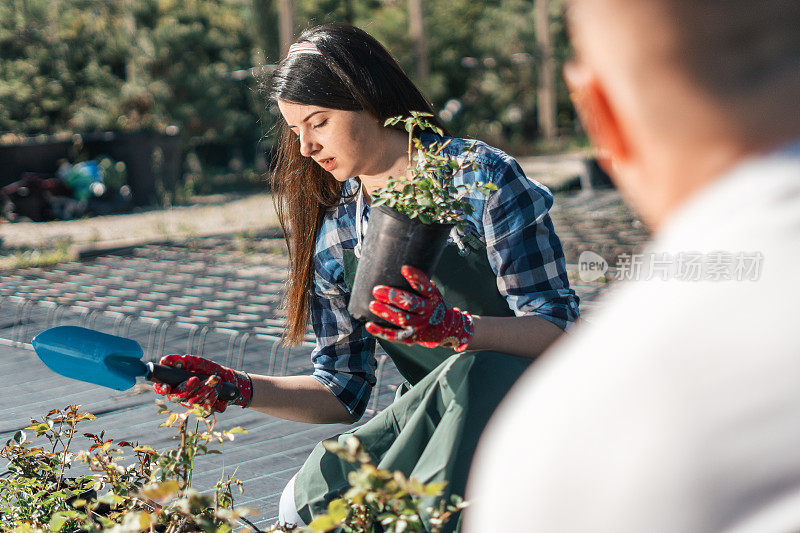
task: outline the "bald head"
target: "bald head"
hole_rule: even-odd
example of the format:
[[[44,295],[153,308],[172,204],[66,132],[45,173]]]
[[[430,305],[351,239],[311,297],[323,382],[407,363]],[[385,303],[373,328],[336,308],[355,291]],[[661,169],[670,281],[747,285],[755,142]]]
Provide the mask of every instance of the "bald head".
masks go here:
[[[799,82],[800,64],[800,3],[796,0],[724,0],[681,1],[663,1],[668,16],[678,28],[676,43],[676,58],[705,89],[720,97],[734,97],[745,96],[763,88],[786,84],[792,76]]]
[[[675,117],[675,109],[670,109],[669,93],[679,85],[730,115],[731,121],[744,123],[749,129],[764,121],[774,128],[774,119],[800,122],[800,108],[797,104],[800,93],[800,0],[571,0],[568,13],[573,41],[579,55],[613,72],[635,86],[626,88],[650,96],[649,109],[641,110],[650,114],[660,112]]]
[[[618,185],[643,218],[655,226],[703,186],[720,176],[744,157],[771,150],[800,136],[800,30],[800,0],[568,0],[569,29],[578,60],[564,69],[578,109],[594,144],[607,156]]]

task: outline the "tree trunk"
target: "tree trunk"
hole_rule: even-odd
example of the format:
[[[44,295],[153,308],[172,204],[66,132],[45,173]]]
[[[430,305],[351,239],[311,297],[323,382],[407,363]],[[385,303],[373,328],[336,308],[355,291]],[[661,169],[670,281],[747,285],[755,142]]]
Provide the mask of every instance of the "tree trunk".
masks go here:
[[[535,10],[535,25],[538,54],[538,80],[537,101],[538,121],[540,130],[545,139],[550,140],[554,139],[557,133],[556,114],[556,91],[555,64],[548,6],[548,0],[534,0]]]
[[[133,3],[129,1],[124,4],[125,12],[123,23],[127,39],[133,46],[132,50],[139,52],[137,49],[136,21],[134,15],[134,8]],[[138,55],[135,53],[130,55],[126,58],[125,67],[125,81],[130,85],[135,86],[137,82],[137,67],[136,63]]]
[[[353,24],[354,18],[354,12],[353,7],[352,0],[344,0],[344,21],[350,24]]]
[[[279,0],[279,15],[280,23],[279,27],[281,59],[286,56],[290,47],[294,40],[294,25],[293,0]]]
[[[418,79],[421,81],[427,80],[430,72],[428,54],[426,32],[424,21],[424,17],[423,0],[408,0],[409,18],[409,29],[411,37],[415,44],[415,50],[417,73]]]

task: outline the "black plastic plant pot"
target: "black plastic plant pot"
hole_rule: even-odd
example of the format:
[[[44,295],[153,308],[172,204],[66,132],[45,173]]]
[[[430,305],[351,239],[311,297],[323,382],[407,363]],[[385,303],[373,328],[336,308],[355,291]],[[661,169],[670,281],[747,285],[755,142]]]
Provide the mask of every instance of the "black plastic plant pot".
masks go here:
[[[368,306],[373,299],[372,290],[377,284],[400,288],[414,292],[401,273],[401,266],[410,265],[421,270],[430,276],[434,273],[446,245],[448,236],[453,226],[449,224],[423,224],[417,219],[412,219],[384,205],[371,208],[368,228],[362,244],[361,255],[356,272],[348,308],[349,313],[358,320],[375,322],[382,325],[391,325],[372,313]]]

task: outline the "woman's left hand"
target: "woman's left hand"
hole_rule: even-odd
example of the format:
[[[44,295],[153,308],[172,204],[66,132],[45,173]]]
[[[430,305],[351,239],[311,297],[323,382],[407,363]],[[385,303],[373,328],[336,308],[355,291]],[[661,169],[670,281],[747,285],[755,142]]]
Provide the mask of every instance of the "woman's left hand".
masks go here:
[[[442,346],[461,351],[466,350],[473,334],[473,319],[468,313],[447,305],[438,290],[425,273],[414,267],[406,265],[401,268],[402,274],[419,295],[400,289],[381,285],[375,286],[372,292],[375,299],[369,305],[370,310],[376,315],[401,328],[400,330],[380,326],[373,322],[368,322],[365,327],[371,334],[390,341],[411,344],[416,343],[429,348]]]

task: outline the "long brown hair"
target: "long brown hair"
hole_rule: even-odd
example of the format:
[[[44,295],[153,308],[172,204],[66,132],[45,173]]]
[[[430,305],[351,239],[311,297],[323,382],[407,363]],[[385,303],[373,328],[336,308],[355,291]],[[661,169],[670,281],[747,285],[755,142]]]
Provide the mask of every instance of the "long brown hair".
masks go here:
[[[397,62],[379,42],[362,30],[351,25],[335,23],[317,26],[302,33],[297,42],[307,41],[315,45],[320,53],[295,53],[283,59],[272,76],[269,89],[270,99],[351,111],[364,110],[381,122],[393,116],[408,116],[412,110],[433,113],[432,106],[402,70]],[[300,343],[305,334],[309,309],[309,294],[313,280],[316,237],[326,210],[342,202],[342,185],[311,159],[300,155],[300,141],[281,117],[276,165],[271,179],[278,216],[289,250],[289,275],[284,302],[288,317],[283,339],[290,344]],[[435,116],[433,120],[441,127]]]

